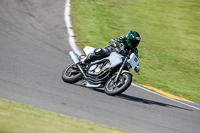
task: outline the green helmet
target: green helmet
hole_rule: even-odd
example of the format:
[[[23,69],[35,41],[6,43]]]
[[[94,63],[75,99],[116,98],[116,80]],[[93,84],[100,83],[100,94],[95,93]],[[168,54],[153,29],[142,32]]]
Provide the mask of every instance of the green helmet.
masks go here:
[[[136,48],[139,44],[141,39],[141,38],[138,32],[131,30],[126,36],[126,41],[129,47],[132,49]]]

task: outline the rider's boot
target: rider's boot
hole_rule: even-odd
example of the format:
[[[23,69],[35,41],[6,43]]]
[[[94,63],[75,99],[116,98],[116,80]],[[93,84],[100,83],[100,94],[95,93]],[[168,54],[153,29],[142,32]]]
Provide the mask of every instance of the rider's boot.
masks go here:
[[[91,61],[91,54],[88,55],[80,60],[80,63],[83,64],[90,63]]]

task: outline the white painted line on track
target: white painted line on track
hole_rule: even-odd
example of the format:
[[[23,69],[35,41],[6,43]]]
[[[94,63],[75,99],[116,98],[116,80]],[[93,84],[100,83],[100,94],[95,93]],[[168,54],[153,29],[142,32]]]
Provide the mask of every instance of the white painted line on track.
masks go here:
[[[71,47],[76,54],[78,55],[82,55],[83,53],[82,49],[79,48],[76,43],[74,37],[74,32],[72,28],[71,30],[72,25],[70,15],[71,6],[70,4],[70,0],[66,0],[65,10],[64,15],[65,22],[69,36],[69,43]],[[131,85],[132,85],[145,91],[147,91],[151,93],[162,97],[182,104],[198,110],[200,110],[200,108],[198,108],[194,106],[188,104],[175,99],[170,98],[155,92],[140,86],[136,84],[132,83]]]
[[[156,92],[152,91],[148,89],[138,85],[134,83],[130,84],[136,87],[146,91],[154,94],[165,98],[171,100],[182,104],[190,107],[195,109],[200,110],[200,108],[193,106],[188,104],[175,99],[162,95]]]
[[[70,8],[71,4],[70,6],[70,0],[66,0],[65,10],[64,15],[65,22],[69,36],[69,43],[74,52],[78,55],[79,55],[79,56],[83,54],[82,48],[81,50],[78,46],[77,46],[75,41],[74,36],[75,35],[73,29],[71,29],[72,25],[70,15],[71,6]]]

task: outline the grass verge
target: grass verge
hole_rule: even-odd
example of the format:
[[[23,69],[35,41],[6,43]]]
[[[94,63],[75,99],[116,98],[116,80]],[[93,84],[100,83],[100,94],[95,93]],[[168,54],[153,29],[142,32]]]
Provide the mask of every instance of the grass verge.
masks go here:
[[[138,31],[141,35],[142,40],[139,46],[139,53],[141,72],[140,76],[134,74],[133,81],[136,83],[144,84],[158,88],[167,92],[187,99],[195,102],[200,103],[200,68],[199,70],[200,62],[200,16],[200,2],[197,0],[169,0],[165,1],[155,0],[150,1],[146,0],[122,0],[74,0],[71,1],[72,9],[71,13],[72,17],[73,28],[75,31],[75,37],[79,46],[83,47],[86,45],[92,46],[98,48],[107,46],[109,40],[122,35],[125,36],[131,29]]]
[[[22,104],[2,99],[0,99],[0,133],[126,133],[126,131],[124,131],[109,127],[97,124],[84,120],[77,119],[54,113],[40,109],[39,109]]]

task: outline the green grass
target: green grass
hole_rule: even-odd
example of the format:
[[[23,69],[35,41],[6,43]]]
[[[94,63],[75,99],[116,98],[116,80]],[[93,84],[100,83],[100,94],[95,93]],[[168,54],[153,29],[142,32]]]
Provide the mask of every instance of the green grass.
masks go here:
[[[200,103],[200,28],[200,4],[199,0],[143,0],[71,0],[72,9],[71,13],[72,17],[73,28],[75,31],[75,37],[78,43],[82,48],[86,45],[92,46],[98,48],[107,46],[109,40],[122,35],[124,36],[131,30],[135,30],[139,32],[142,38],[141,42],[138,48],[139,49],[139,53],[141,72],[140,76],[134,74],[133,80],[134,82],[144,84],[161,89],[172,94]]]
[[[32,107],[25,105],[2,99],[0,99],[0,133],[126,133],[126,131],[124,131],[109,127],[93,123],[85,120],[81,120],[50,112]]]

